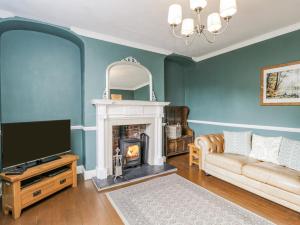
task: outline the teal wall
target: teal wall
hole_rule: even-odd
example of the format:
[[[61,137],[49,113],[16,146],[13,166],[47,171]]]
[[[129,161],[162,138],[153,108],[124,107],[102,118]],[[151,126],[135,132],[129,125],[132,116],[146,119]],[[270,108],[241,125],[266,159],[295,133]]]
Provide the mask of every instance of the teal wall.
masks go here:
[[[116,61],[118,61],[129,56],[136,58],[140,63],[149,69],[153,77],[153,87],[159,101],[164,101],[164,58],[167,56],[142,50],[124,46],[102,41],[97,40],[85,37],[81,37],[84,42],[85,50],[85,65],[84,88],[84,126],[95,126],[96,122],[95,107],[91,104],[91,100],[95,98],[102,98],[102,95],[105,88],[105,74],[107,66]],[[86,169],[94,169],[96,161],[95,134],[91,131],[85,133],[84,150],[85,148],[86,154],[85,163]]]
[[[260,69],[265,66],[280,64],[296,60],[300,60],[300,47],[299,43],[300,37],[300,31],[297,31],[246,47],[221,55],[196,63],[193,69],[188,74],[188,81],[185,87],[186,100],[185,104],[191,108],[190,119],[197,120],[212,121],[230,123],[236,123],[273,126],[293,127],[300,128],[300,106],[260,106],[259,100],[260,92]],[[206,125],[199,125],[191,124],[198,134],[202,134],[220,132],[224,130],[237,130],[232,128]],[[272,132],[261,130],[255,130],[256,133],[268,135],[282,135],[293,138],[300,139],[300,133]]]
[[[45,33],[23,30],[11,30],[2,33],[0,41],[1,47],[0,52],[1,56],[0,60],[1,70],[1,122],[8,122],[35,121],[45,120],[66,119],[71,119],[72,125],[81,124],[82,113],[81,90],[81,57],[79,47],[72,42],[63,38]],[[82,139],[82,131],[78,130],[71,132],[72,148],[76,154],[83,156]],[[82,157],[80,157],[79,164],[82,164]]]
[[[4,32],[1,38],[1,96],[2,122],[9,122],[60,119],[64,119],[71,118],[73,125],[81,124],[81,75],[80,52],[78,46],[67,40],[56,36],[33,31],[16,30]]]
[[[133,56],[152,73],[154,90],[159,101],[171,101],[173,105],[187,105],[191,108],[190,119],[233,123],[293,127],[300,127],[300,106],[259,106],[259,73],[261,67],[283,63],[300,59],[300,31],[295,32],[240,49],[197,63],[192,63],[190,59],[178,56],[168,56],[115,44],[76,35],[67,29],[38,22],[17,18],[12,20],[0,20],[0,76],[1,122],[8,122],[70,118],[73,125],[95,126],[95,107],[91,105],[91,100],[95,98],[102,98],[102,94],[105,88],[105,71],[108,65],[129,56]],[[96,144],[95,131],[72,130],[72,147],[88,170],[95,168]],[[221,132],[225,130],[242,130],[225,127],[190,124],[198,134]],[[255,130],[256,133],[268,135],[282,135],[298,139],[300,134],[268,131]]]
[[[107,66],[113,62],[118,61],[126,57],[131,56],[135,58],[143,65],[148,68],[151,73],[153,77],[153,87],[159,101],[164,101],[164,61],[165,55],[150,52],[138,49],[97,40],[85,37],[81,37],[84,41],[85,49],[85,104],[84,108],[85,114],[84,118],[85,120],[85,125],[90,126],[95,125],[95,108],[91,105],[90,100],[94,98],[102,98],[102,95],[105,88],[105,74]]]
[[[186,97],[186,88],[188,76],[189,73],[191,68],[193,68],[194,64],[191,60],[184,57],[179,56],[175,55],[171,55],[171,56],[166,57],[165,62],[165,100],[172,103],[170,105],[179,106],[185,105]]]
[[[149,94],[150,95],[149,85],[142,87],[134,91],[134,99],[137,100],[141,100],[148,101],[150,98]]]
[[[153,87],[159,102],[164,100],[164,55],[124,46],[80,36],[63,27],[54,26],[44,23],[21,18],[0,20],[0,63],[1,115],[1,122],[9,122],[59,119],[71,118],[72,125],[95,126],[95,108],[90,101],[95,98],[102,98],[102,94],[105,88],[105,72],[108,65],[129,56],[135,57],[140,63],[149,69],[153,76]],[[80,157],[80,164],[84,164],[87,170],[95,168],[96,150],[96,139],[95,131],[72,130],[72,148]]]

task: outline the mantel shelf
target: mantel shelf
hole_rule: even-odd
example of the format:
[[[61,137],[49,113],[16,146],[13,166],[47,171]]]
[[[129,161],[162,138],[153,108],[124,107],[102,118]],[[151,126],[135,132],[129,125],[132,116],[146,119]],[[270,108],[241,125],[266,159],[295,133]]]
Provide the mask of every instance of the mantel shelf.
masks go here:
[[[129,100],[118,100],[100,99],[94,99],[90,102],[94,105],[119,105],[136,106],[165,106],[170,104],[170,102],[163,102],[147,101]]]

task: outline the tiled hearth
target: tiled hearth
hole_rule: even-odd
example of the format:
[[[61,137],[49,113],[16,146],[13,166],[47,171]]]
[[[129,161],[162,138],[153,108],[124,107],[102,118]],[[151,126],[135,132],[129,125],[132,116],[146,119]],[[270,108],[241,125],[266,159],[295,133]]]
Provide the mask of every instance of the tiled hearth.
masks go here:
[[[97,177],[93,177],[92,179],[98,191],[102,191],[119,186],[125,185],[129,183],[135,182],[157,176],[176,172],[177,168],[168,164],[164,164],[160,166],[150,165],[145,164],[141,166],[125,170],[124,176],[115,180],[113,176],[109,176],[105,179],[97,179]]]

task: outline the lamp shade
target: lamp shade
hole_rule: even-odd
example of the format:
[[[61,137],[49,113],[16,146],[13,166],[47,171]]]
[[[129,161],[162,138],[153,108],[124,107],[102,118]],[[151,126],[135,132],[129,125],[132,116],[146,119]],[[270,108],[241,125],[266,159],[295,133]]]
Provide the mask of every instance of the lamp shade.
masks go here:
[[[194,10],[198,8],[201,8],[202,9],[206,7],[207,5],[207,1],[205,0],[190,0],[190,7],[193,11]]]
[[[217,13],[213,13],[209,15],[207,19],[207,28],[209,32],[214,33],[220,30],[222,27],[221,19],[219,14]]]
[[[171,25],[177,25],[181,23],[182,19],[182,9],[180,5],[178,4],[173,4],[169,7],[168,18],[168,23]]]
[[[193,35],[194,29],[194,20],[191,18],[187,18],[185,19],[184,19],[182,23],[181,34],[187,36],[191,35],[192,33]]]
[[[220,0],[220,13],[221,17],[223,17],[224,18],[233,16],[237,11],[237,5],[236,0]]]

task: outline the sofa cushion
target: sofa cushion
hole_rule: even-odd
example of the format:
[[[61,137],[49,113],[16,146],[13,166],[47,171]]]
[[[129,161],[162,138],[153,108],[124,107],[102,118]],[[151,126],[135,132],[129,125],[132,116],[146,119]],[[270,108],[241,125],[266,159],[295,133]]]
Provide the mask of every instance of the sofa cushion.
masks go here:
[[[283,138],[282,142],[280,147],[279,156],[278,160],[281,165],[288,167],[292,169],[300,171],[300,141],[293,140],[285,138]]]
[[[251,140],[252,132],[234,132],[224,131],[225,147],[224,152],[226,153],[230,153],[243,155],[248,156],[251,150]]]
[[[282,137],[266,137],[253,134],[252,141],[252,149],[249,156],[262,161],[270,162],[278,164],[278,159],[279,151],[282,139]]]
[[[300,194],[300,172],[295,170],[290,169],[282,166],[267,162],[258,162],[254,163],[251,163],[244,166],[243,166],[242,170],[242,174],[245,176],[250,178],[273,186],[296,194]]]
[[[242,167],[248,163],[251,163],[258,162],[258,161],[249,157],[241,155],[228,153],[221,153],[223,154],[217,153],[210,153],[206,155],[206,162],[227,170],[237,174],[242,174]]]

